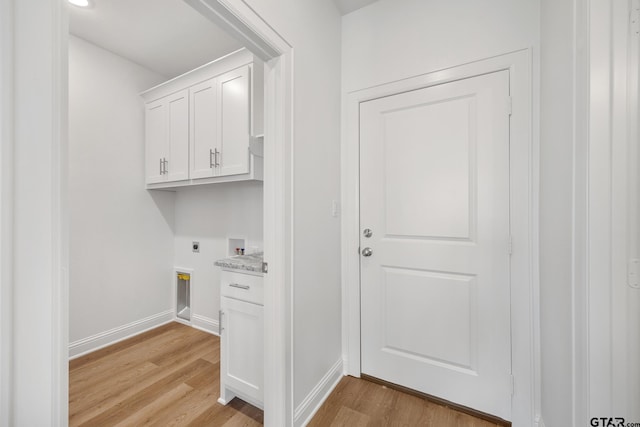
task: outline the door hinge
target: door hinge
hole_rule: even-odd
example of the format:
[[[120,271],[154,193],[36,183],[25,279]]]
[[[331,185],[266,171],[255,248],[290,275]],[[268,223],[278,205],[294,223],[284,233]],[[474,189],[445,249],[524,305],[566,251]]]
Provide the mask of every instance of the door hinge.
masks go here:
[[[630,15],[630,28],[632,36],[636,36],[640,35],[640,0],[632,0]]]
[[[512,98],[510,95],[507,99],[507,111],[508,115],[512,115],[513,109],[513,105]]]
[[[268,273],[268,264],[267,262],[263,262],[262,265],[262,273]]]
[[[513,251],[513,236],[510,235],[509,237],[508,244],[508,254],[511,255],[512,255]]]
[[[640,259],[630,259],[628,263],[628,285],[633,288],[638,289],[640,288],[640,282],[639,278],[640,268]]]

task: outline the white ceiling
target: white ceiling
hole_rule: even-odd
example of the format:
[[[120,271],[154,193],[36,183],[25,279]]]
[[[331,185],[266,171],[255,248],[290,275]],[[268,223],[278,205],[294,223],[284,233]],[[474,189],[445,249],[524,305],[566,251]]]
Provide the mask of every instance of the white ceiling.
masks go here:
[[[91,0],[92,7],[83,9],[69,4],[70,26],[70,33],[141,65],[166,77],[171,78],[239,49],[242,45],[181,0]],[[378,0],[333,0],[343,15],[373,3]]]
[[[342,15],[344,15],[366,6],[373,3],[378,0],[334,0],[335,3],[340,11]]]
[[[81,8],[69,5],[70,23],[70,33],[93,43],[167,77],[171,78],[225,55],[242,47],[240,43],[229,36],[208,20],[181,0],[92,0],[92,8]]]

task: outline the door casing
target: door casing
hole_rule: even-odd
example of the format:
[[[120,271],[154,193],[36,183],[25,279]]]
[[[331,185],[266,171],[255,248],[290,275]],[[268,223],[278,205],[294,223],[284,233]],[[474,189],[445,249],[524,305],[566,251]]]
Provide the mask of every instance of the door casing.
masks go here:
[[[342,151],[342,201],[343,207],[342,242],[343,316],[343,353],[345,374],[359,377],[361,373],[360,325],[359,185],[359,103],[382,97],[502,70],[508,70],[510,75],[509,90],[512,101],[512,112],[510,124],[510,193],[511,228],[513,247],[511,266],[512,370],[514,378],[514,390],[512,398],[512,423],[518,426],[537,426],[540,416],[539,296],[538,269],[538,144],[533,134],[532,53],[530,49],[526,49],[353,92],[346,94],[344,99]]]
[[[65,0],[43,0],[23,5],[19,23],[15,18],[17,1],[0,0],[1,21],[10,25],[0,26],[0,45],[12,47],[17,39],[32,46],[37,52],[49,54],[44,58],[54,67],[37,75],[46,77],[40,84],[51,102],[34,116],[28,126],[42,123],[40,134],[47,136],[31,145],[45,149],[40,163],[49,163],[39,173],[50,178],[49,184],[38,187],[38,191],[21,197],[25,206],[39,199],[48,201],[51,211],[51,220],[46,227],[49,246],[38,254],[51,265],[50,279],[38,285],[47,290],[28,301],[27,308],[24,299],[8,307],[2,299],[0,316],[4,319],[39,304],[48,309],[52,321],[38,324],[37,334],[50,329],[51,340],[38,343],[26,351],[22,348],[11,354],[6,350],[12,348],[11,334],[2,334],[0,341],[0,425],[16,416],[15,407],[26,413],[29,391],[46,389],[40,402],[53,426],[68,425],[68,268],[67,264],[68,232],[68,208],[66,203],[67,79],[67,48],[68,20]],[[290,362],[291,344],[288,335],[291,319],[291,298],[292,256],[289,249],[292,233],[292,129],[293,47],[242,0],[184,0],[189,4],[232,34],[267,64],[265,72],[266,109],[265,120],[264,239],[265,258],[272,266],[271,272],[265,276],[265,330],[271,339],[265,342],[265,365],[271,367],[265,373],[265,425],[284,426],[293,424],[292,366]],[[0,49],[2,96],[1,132],[3,136],[25,128],[24,122],[14,127],[14,110],[34,102],[31,96],[10,109],[15,84],[13,77],[34,68],[28,59],[15,65],[13,48]],[[1,275],[0,294],[4,297],[14,293],[13,268],[8,269],[18,254],[24,257],[33,242],[18,248],[8,225],[6,211],[14,206],[14,192],[2,191],[0,197],[2,244],[0,254]],[[16,368],[14,362],[34,349],[53,355],[40,384],[25,384],[21,396],[11,393],[16,383]],[[20,139],[3,138],[0,147],[3,165]],[[39,25],[42,31],[50,31],[51,38],[46,46],[40,39],[33,41],[25,35]],[[12,168],[2,169],[0,184],[4,190],[11,183]],[[39,7],[42,13],[33,18],[27,12]],[[22,376],[30,367],[25,365],[18,368]],[[11,322],[2,322],[3,329],[14,327]]]

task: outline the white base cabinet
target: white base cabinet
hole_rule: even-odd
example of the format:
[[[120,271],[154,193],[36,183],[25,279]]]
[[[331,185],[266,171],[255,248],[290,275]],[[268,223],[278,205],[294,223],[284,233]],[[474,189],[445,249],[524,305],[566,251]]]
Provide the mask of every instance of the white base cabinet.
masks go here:
[[[239,273],[235,271],[222,270],[220,322],[221,353],[220,376],[220,397],[218,402],[226,406],[234,397],[238,397],[259,408],[263,409],[264,347],[264,328],[263,315],[262,276],[256,275]]]

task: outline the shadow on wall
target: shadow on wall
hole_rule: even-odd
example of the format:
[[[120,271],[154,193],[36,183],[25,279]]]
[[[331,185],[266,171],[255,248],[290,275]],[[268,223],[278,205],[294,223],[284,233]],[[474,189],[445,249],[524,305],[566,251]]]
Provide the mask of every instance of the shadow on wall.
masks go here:
[[[157,207],[167,225],[173,234],[175,234],[175,205],[176,193],[171,191],[148,190],[147,193],[151,198]]]

